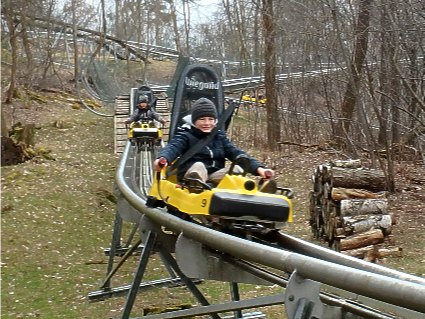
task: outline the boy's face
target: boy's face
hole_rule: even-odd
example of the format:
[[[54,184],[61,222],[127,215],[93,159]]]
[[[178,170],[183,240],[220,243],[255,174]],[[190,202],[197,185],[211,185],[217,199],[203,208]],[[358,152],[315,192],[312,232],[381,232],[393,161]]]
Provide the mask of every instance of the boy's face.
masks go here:
[[[210,133],[214,128],[216,124],[216,119],[213,117],[201,117],[196,120],[194,124],[196,128],[200,130],[205,133]]]
[[[146,102],[143,102],[139,103],[138,107],[141,109],[145,109],[149,106],[148,105]]]

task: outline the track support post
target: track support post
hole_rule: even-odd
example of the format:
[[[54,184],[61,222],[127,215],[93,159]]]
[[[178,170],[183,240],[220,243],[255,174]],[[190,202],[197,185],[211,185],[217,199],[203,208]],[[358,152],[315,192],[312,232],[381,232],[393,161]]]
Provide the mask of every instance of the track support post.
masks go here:
[[[288,282],[285,293],[285,306],[288,318],[291,319],[324,319],[323,312],[324,307],[320,299],[320,283],[309,279],[305,279],[297,274],[296,269],[291,275]],[[342,317],[331,317],[335,319]]]

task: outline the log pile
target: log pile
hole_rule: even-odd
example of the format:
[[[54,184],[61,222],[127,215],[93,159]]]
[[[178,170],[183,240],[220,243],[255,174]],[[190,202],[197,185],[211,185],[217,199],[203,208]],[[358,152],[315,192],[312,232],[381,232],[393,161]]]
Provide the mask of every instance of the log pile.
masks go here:
[[[383,170],[369,169],[362,167],[360,160],[351,160],[349,161],[335,161],[324,165],[320,165],[316,168],[312,177],[312,184],[313,188],[310,194],[310,225],[316,238],[325,240],[332,248],[345,254],[372,261],[392,254],[401,255],[401,250],[397,248],[382,248],[382,244],[389,241],[392,227],[395,223],[394,217],[388,210],[388,204],[386,196],[386,182]]]

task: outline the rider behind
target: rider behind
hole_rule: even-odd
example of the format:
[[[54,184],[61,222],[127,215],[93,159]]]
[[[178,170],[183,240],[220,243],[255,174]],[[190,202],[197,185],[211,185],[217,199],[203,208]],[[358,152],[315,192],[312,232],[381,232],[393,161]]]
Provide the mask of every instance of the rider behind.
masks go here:
[[[131,123],[145,120],[150,121],[156,120],[157,121],[164,125],[166,122],[157,112],[152,109],[150,105],[146,96],[141,96],[139,99],[138,103],[137,108],[125,122],[125,124],[129,124]]]

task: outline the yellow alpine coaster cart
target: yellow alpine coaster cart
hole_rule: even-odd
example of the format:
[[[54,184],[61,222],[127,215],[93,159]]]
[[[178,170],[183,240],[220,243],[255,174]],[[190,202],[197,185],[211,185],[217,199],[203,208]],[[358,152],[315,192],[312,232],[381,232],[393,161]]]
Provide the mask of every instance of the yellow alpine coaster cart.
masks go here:
[[[177,183],[175,174],[169,177],[165,177],[165,169],[160,173],[158,172],[149,193],[147,205],[153,207],[166,207],[171,211],[183,213],[196,217],[218,217],[226,219],[242,221],[282,223],[287,222],[292,222],[292,192],[290,189],[277,187],[276,194],[271,194],[260,191],[256,182],[242,173],[234,173],[234,167],[237,163],[242,168],[241,161],[235,161],[230,168],[229,171],[217,185],[210,183],[206,183],[198,179],[193,179],[189,178]]]
[[[233,161],[224,177],[216,182],[204,181],[194,178],[178,180],[176,172],[180,166],[207,143],[208,138],[198,141],[186,152],[167,168],[163,168],[161,172],[156,172],[147,197],[147,207],[165,207],[170,213],[180,217],[198,221],[202,224],[226,231],[230,228],[244,229],[250,232],[254,229],[275,228],[279,224],[292,221],[292,193],[290,189],[277,187],[276,191],[269,193],[263,192],[255,180],[247,176],[249,169],[249,160],[242,154],[237,160]],[[184,118],[190,113],[192,104],[201,97],[209,98],[217,108],[218,121],[214,130],[209,136],[213,136],[215,130],[227,130],[238,104],[230,101],[225,109],[224,91],[218,73],[210,65],[196,64],[186,66],[182,73],[176,87],[172,109],[169,133],[169,140],[175,135],[184,124]]]
[[[162,131],[158,128],[155,125],[153,121],[142,121],[140,122],[135,122],[131,123],[130,128],[128,131],[128,138],[131,140],[144,139],[148,139],[157,140],[162,138]]]
[[[138,145],[139,149],[145,146],[153,147],[154,146],[161,146],[163,134],[161,129],[157,128],[153,120],[141,120],[143,121],[135,122],[131,123],[128,132],[128,139],[133,143],[131,144]]]

